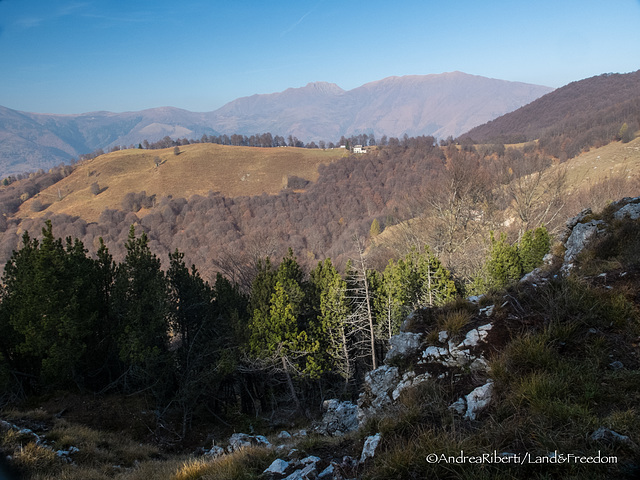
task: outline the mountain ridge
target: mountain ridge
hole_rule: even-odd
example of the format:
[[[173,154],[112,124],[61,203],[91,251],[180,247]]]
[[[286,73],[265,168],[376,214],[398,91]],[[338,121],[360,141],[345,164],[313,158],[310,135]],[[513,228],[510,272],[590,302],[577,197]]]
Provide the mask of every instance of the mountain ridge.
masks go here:
[[[119,113],[99,111],[76,114],[52,114],[21,112],[4,107],[0,108],[0,174],[4,176],[30,170],[47,169],[81,154],[120,145],[136,145],[144,140],[157,141],[164,137],[198,139],[205,135],[271,133],[275,135],[292,135],[305,142],[323,140],[334,141],[341,137],[365,133],[377,136],[432,135],[439,137],[454,136],[525,104],[552,90],[548,87],[494,79],[458,72],[391,77],[368,83],[350,90],[344,90],[334,83],[319,81],[309,83],[303,87],[292,87],[280,92],[238,98],[211,112],[195,112],[168,106]]]

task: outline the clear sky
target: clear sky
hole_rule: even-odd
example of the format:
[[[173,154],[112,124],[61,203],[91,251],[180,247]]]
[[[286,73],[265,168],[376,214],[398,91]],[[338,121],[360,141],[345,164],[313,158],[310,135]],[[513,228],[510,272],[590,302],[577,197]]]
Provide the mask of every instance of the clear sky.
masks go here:
[[[537,1],[421,0],[399,1],[359,0],[235,0],[226,2],[197,0],[0,0],[0,105],[19,110],[46,113],[77,113],[101,110],[121,112],[169,105],[194,111],[211,111],[238,97],[281,91],[289,87],[301,87],[312,81],[329,81],[346,90],[390,76],[440,73],[458,70],[471,74],[556,87],[602,73],[615,72],[624,73],[640,69],[640,0],[543,0]]]

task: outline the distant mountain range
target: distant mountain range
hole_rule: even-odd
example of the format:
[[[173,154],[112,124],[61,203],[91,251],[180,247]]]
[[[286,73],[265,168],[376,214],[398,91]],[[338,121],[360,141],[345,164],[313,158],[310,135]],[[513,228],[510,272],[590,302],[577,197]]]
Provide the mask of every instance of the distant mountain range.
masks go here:
[[[527,104],[553,90],[548,87],[494,79],[457,72],[431,75],[390,77],[347,91],[334,84],[323,82],[311,83],[301,88],[291,88],[279,93],[255,95],[237,99],[212,112],[196,113],[170,107],[164,107],[125,113],[98,112],[70,115],[27,113],[0,107],[0,175],[5,176],[9,174],[50,167],[82,154],[119,145],[127,146],[147,140],[153,142],[165,137],[197,139],[204,135],[269,133],[285,136],[292,135],[305,142],[322,140],[335,141],[341,137],[367,133],[376,136],[431,135],[441,138],[458,135]]]

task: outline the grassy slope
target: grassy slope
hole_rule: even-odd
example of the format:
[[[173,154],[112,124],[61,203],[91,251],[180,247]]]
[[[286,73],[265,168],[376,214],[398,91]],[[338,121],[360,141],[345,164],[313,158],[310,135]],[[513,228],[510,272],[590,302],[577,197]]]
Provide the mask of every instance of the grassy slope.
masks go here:
[[[567,193],[574,194],[607,179],[623,176],[640,179],[640,136],[628,143],[614,142],[600,148],[593,149],[563,163],[554,165],[544,174],[549,177],[557,174],[558,170],[566,168],[567,174],[566,185]],[[378,245],[393,243],[402,230],[407,227],[406,223],[412,223],[410,221],[387,227],[375,240]],[[584,209],[590,205],[583,205]],[[522,143],[514,146],[522,146]],[[616,197],[609,200],[617,200]]]
[[[125,193],[146,191],[147,195],[183,197],[187,198],[194,194],[205,195],[210,191],[218,191],[229,197],[248,195],[275,194],[283,188],[283,177],[293,175],[314,181],[318,178],[318,165],[332,162],[346,154],[345,149],[325,150],[294,148],[272,148],[234,147],[211,144],[195,144],[180,147],[181,153],[174,156],[173,148],[160,150],[123,150],[98,157],[82,164],[70,175],[23,204],[16,216],[24,218],[59,213],[80,216],[89,221],[96,221],[105,208],[119,208]],[[48,207],[41,212],[35,213],[31,211],[31,203],[36,200]],[[98,195],[91,195],[90,186],[97,181],[101,191]],[[157,155],[162,163],[156,168],[154,160]]]
[[[628,143],[613,142],[601,148],[593,149],[574,158],[561,165],[565,165],[568,170],[568,182],[570,190],[574,190],[580,187],[596,183],[606,178],[626,172],[628,176],[636,177],[640,176],[640,137]]]

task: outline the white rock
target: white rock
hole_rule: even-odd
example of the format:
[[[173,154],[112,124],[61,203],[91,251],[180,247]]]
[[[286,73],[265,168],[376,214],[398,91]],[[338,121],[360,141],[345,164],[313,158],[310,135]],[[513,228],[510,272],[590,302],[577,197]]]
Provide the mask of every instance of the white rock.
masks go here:
[[[628,436],[622,435],[612,430],[605,427],[601,427],[591,435],[591,440],[596,441],[603,441],[613,443],[630,443],[630,439]]]
[[[277,438],[282,439],[289,439],[292,437],[290,433],[286,431],[281,431],[277,436]]]
[[[225,454],[225,450],[221,447],[219,446],[213,445],[210,450],[206,451],[205,451],[204,455],[209,456],[213,458],[217,458]]]
[[[471,420],[475,420],[479,412],[488,406],[492,399],[493,391],[493,381],[489,380],[486,384],[476,388],[466,396],[467,409],[464,418]]]
[[[289,466],[289,462],[279,458],[274,460],[270,466],[266,469],[265,469],[263,473],[267,473],[283,475]]]
[[[439,342],[443,343],[447,341],[448,337],[448,332],[446,331],[440,331],[438,335],[438,338]]]
[[[229,444],[226,450],[230,453],[241,449],[247,447],[254,445],[258,445],[265,446],[271,448],[272,446],[265,436],[259,435],[254,436],[242,433],[234,433],[229,440]]]
[[[495,306],[496,305],[490,305],[479,310],[479,312],[484,314],[487,316],[491,316],[494,310]]]
[[[476,303],[477,304],[484,296],[484,294],[480,294],[482,295],[476,295],[468,297],[467,298],[468,301],[472,303]]]
[[[321,421],[314,426],[314,430],[318,433],[324,435],[340,436],[346,433],[358,429],[358,407],[354,403],[346,401],[342,402],[336,399],[331,399],[323,402],[323,408],[325,411]]]
[[[598,220],[593,220],[586,223],[579,223],[574,226],[569,237],[565,244],[566,251],[561,269],[562,274],[568,274],[572,268],[575,260],[578,255],[592,239],[594,237],[598,235],[605,222]]]
[[[464,414],[467,408],[466,401],[462,396],[458,400],[451,404],[448,408],[454,411],[460,415]]]
[[[373,458],[375,454],[375,450],[380,442],[381,438],[380,432],[375,435],[367,437],[364,444],[360,460],[361,463],[369,458]]]
[[[325,468],[322,472],[320,472],[318,476],[318,480],[328,480],[333,479],[334,476],[334,472],[335,468],[333,464],[330,464],[329,466]]]
[[[422,338],[422,334],[416,333],[403,332],[392,336],[389,340],[390,348],[384,359],[384,363],[388,363],[398,357],[404,357],[409,356],[417,352],[420,347]]]
[[[630,203],[619,209],[614,215],[614,218],[620,220],[628,216],[632,220],[637,220],[640,216],[640,203]]]

